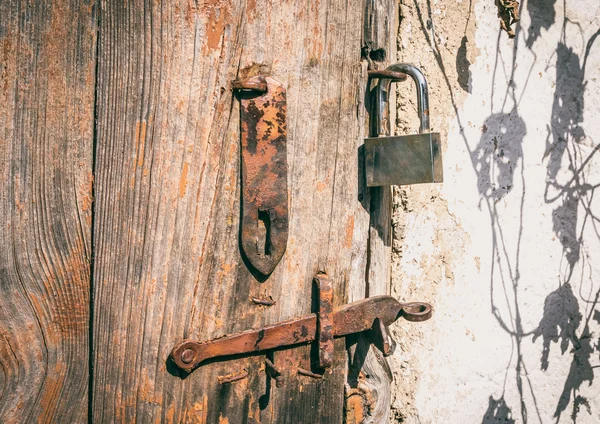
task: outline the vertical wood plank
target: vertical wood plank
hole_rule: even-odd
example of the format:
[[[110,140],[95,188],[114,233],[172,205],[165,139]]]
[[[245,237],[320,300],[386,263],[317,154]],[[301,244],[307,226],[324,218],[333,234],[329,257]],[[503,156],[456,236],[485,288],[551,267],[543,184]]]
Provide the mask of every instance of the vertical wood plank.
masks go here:
[[[329,273],[335,287],[335,304],[345,303],[355,261],[354,254],[366,250],[369,227],[354,224],[366,212],[359,199],[358,148],[364,134],[363,96],[366,71],[361,64],[361,29],[364,23],[364,1],[339,0],[270,2],[265,0],[247,1],[101,1],[98,61],[98,107],[94,282],[95,290],[93,417],[95,421],[274,423],[341,423],[344,415],[343,387],[346,380],[346,353],[343,339],[337,342],[333,369],[320,380],[297,375],[298,367],[309,369],[316,358],[309,346],[274,352],[272,360],[284,371],[285,386],[277,389],[264,373],[264,354],[204,365],[182,380],[166,360],[173,345],[184,337],[204,340],[272,323],[311,312],[313,276],[320,270]],[[270,75],[287,87],[290,235],[285,256],[268,280],[258,279],[244,265],[239,250],[240,191],[239,182],[239,106],[231,91],[231,81],[259,74]],[[249,377],[231,384],[218,384],[217,376],[247,371]],[[277,303],[268,309],[249,302],[250,296],[272,296]],[[366,261],[355,277],[364,280]]]
[[[375,295],[389,294],[391,271],[391,187],[377,187],[369,188],[364,185],[364,172],[362,159],[359,164],[361,176],[359,193],[365,211],[357,216],[357,236],[363,242],[358,244],[353,269],[353,277],[350,281],[349,294],[350,302]],[[348,349],[349,366],[345,401],[346,413],[345,418],[347,423],[381,423],[388,422],[390,410],[392,374],[387,361],[379,350],[370,344],[369,338],[362,335],[352,339],[353,344]],[[362,45],[362,54],[364,73],[368,69],[383,69],[396,60],[396,38],[398,29],[397,0],[366,0],[364,4],[364,25]],[[395,89],[390,89],[391,122],[394,122]],[[369,114],[363,112],[362,117],[365,121],[364,136],[372,136],[369,132]],[[367,93],[365,100],[365,112],[372,110],[371,99]],[[364,92],[370,93],[376,80],[365,87]],[[355,274],[360,270],[365,279]]]
[[[0,423],[46,422],[83,422],[87,421],[89,346],[89,290],[90,286],[92,177],[96,20],[94,1],[36,1],[0,1],[0,223],[0,382]]]

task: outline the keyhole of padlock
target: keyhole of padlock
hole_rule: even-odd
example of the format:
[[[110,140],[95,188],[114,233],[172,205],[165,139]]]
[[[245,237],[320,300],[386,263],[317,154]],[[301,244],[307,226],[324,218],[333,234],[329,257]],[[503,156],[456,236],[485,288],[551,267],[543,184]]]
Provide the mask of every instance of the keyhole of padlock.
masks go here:
[[[260,256],[267,256],[271,254],[271,225],[270,214],[268,210],[258,210],[258,220],[257,243],[257,250]]]

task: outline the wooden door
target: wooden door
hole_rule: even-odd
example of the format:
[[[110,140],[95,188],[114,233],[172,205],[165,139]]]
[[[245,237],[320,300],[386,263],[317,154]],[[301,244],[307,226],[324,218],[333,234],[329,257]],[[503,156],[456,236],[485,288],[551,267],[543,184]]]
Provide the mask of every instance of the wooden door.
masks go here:
[[[324,270],[333,280],[336,306],[386,291],[389,278],[389,190],[366,190],[359,164],[362,140],[366,133],[367,69],[383,68],[395,54],[397,14],[395,1],[153,1],[24,1],[0,2],[0,170],[2,228],[0,238],[0,422],[87,422],[326,423],[387,421],[390,377],[384,361],[363,339],[336,340],[334,368],[321,379],[296,374],[298,368],[310,369],[315,358],[310,346],[274,351],[271,359],[284,372],[285,386],[277,388],[264,373],[264,354],[209,363],[183,379],[167,359],[172,346],[184,337],[205,340],[311,313],[313,275]],[[240,194],[240,112],[230,87],[233,79],[264,74],[282,82],[287,89],[289,236],[286,254],[269,278],[257,278],[245,265],[239,250]],[[272,307],[257,306],[248,299],[270,295],[276,302]],[[220,384],[219,376],[248,374],[237,382]]]

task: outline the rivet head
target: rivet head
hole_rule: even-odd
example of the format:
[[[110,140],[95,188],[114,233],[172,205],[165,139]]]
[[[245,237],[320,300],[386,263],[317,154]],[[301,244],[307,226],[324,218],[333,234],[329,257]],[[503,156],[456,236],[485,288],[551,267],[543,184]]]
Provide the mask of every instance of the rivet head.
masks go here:
[[[188,348],[183,351],[181,355],[181,361],[186,364],[190,364],[193,360],[195,355],[194,350]]]

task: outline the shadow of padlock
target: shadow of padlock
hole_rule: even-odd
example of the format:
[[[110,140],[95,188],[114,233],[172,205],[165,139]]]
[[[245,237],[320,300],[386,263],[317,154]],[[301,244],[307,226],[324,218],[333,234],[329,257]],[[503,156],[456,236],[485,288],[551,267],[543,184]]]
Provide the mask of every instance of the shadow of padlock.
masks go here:
[[[388,92],[392,80],[388,78],[380,78],[375,90],[375,106],[373,112],[374,125],[372,133],[379,135],[365,139],[365,169],[367,186],[371,187],[393,185],[407,185],[423,183],[437,183],[443,181],[443,174],[440,133],[430,133],[428,87],[425,78],[421,71],[412,64],[399,63],[389,66],[385,71],[401,72],[410,76],[416,82],[418,109],[420,120],[420,133],[416,134],[396,136],[387,136],[389,129]]]

